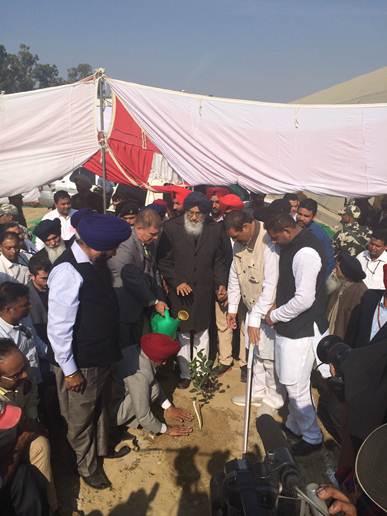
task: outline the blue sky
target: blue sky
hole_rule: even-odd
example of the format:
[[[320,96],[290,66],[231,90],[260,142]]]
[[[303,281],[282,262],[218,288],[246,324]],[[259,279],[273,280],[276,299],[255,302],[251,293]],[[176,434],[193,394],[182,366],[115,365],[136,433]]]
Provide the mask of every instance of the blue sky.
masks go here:
[[[15,52],[21,42],[29,45],[34,53],[38,54],[42,63],[57,64],[65,76],[67,68],[82,62],[105,67],[109,75],[115,78],[140,83],[219,96],[274,101],[288,101],[378,68],[387,65],[387,0],[190,0],[152,0],[136,2],[129,0],[113,0],[109,2],[98,0],[13,0],[2,5],[0,23],[0,43],[4,44],[8,51]]]

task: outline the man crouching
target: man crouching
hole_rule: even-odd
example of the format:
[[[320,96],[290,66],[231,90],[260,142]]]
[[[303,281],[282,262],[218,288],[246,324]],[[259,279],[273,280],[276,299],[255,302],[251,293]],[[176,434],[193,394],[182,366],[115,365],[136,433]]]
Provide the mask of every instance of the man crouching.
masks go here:
[[[146,432],[153,434],[167,434],[175,437],[188,435],[192,432],[192,428],[187,426],[171,426],[160,421],[153,413],[150,405],[155,402],[159,403],[164,411],[165,418],[183,422],[192,420],[192,415],[186,410],[176,407],[168,400],[155,376],[156,372],[156,367],[165,363],[167,359],[177,354],[180,349],[179,343],[173,340],[168,335],[153,333],[142,336],[140,340],[140,346],[130,346],[131,354],[131,364],[133,364],[132,374],[128,375],[127,369],[120,370],[120,363],[116,367],[116,378],[121,379],[125,378],[125,383],[121,381],[117,384],[117,391],[112,413],[114,418],[113,425],[126,425],[136,429],[140,424]]]

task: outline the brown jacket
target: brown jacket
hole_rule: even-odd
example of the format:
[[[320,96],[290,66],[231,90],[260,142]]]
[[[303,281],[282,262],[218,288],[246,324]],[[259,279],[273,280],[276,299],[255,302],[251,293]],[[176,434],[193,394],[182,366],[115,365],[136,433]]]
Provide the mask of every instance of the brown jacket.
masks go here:
[[[355,308],[359,306],[363,294],[368,290],[366,286],[363,282],[356,282],[358,283],[353,283],[344,290],[340,297],[339,302],[335,324],[333,333],[344,340],[352,313]],[[328,302],[327,313],[328,319],[330,323],[330,315],[332,310],[340,295],[341,289],[339,288],[331,294]]]

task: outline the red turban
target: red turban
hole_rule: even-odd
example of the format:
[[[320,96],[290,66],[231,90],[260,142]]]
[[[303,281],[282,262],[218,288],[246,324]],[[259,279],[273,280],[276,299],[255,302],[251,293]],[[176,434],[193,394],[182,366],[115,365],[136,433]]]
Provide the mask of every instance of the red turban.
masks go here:
[[[210,198],[215,195],[218,197],[227,196],[225,195],[229,194],[229,189],[225,187],[207,187],[206,191],[206,195],[208,199],[212,199]]]
[[[191,192],[192,191],[188,189],[178,185],[172,185],[158,186],[154,185],[153,184],[152,189],[159,192],[171,193],[176,200],[181,204],[183,204],[185,199]]]
[[[150,334],[143,335],[140,340],[140,345],[142,349],[145,354],[151,361],[159,363],[165,361],[170,357],[176,355],[180,349],[180,344],[167,335],[158,333],[148,333]]]
[[[236,211],[241,210],[245,207],[244,206],[243,202],[239,196],[234,194],[229,194],[222,197],[221,196],[219,200],[220,206],[220,210],[223,214],[227,211]]]

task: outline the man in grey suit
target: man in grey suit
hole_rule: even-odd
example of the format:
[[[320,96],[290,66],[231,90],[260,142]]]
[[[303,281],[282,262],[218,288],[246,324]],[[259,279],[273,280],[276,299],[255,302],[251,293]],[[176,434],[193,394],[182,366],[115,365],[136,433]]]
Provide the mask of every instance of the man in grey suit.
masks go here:
[[[156,249],[156,242],[160,233],[161,221],[160,217],[155,210],[147,208],[139,213],[133,228],[132,235],[118,247],[116,255],[107,262],[111,271],[120,309],[120,340],[121,348],[126,348],[131,345],[138,344],[146,321],[147,309],[153,308],[162,315],[167,306],[163,299],[162,289],[159,284],[155,261]]]
[[[151,404],[155,402],[160,404],[168,421],[177,420],[183,423],[192,420],[192,415],[186,410],[176,407],[168,400],[155,376],[157,366],[163,363],[170,357],[176,354],[180,348],[179,342],[172,340],[168,335],[151,333],[141,337],[140,346],[130,346],[132,351],[131,358],[132,374],[128,375],[127,371],[123,366],[122,361],[115,366],[115,376],[118,381],[112,412],[113,416],[112,427],[126,425],[136,429],[139,425],[147,432],[154,434],[167,434],[173,436],[182,436],[189,435],[192,431],[192,427],[171,425],[162,422],[152,413]],[[121,377],[126,382],[118,382]]]

